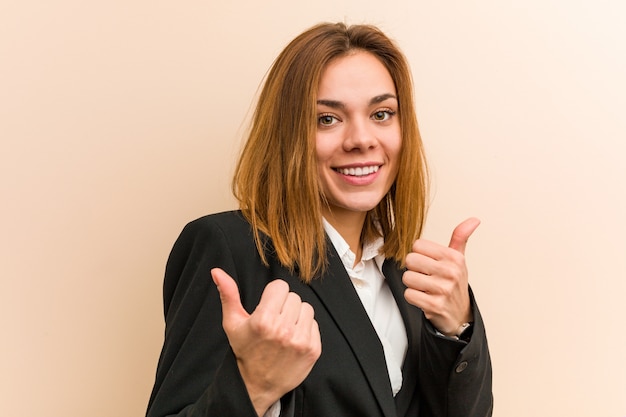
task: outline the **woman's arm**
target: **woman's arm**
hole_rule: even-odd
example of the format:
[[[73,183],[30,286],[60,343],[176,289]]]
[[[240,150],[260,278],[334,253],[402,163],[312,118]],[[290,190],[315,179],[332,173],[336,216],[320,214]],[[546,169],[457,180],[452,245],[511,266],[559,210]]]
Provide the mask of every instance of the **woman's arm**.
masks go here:
[[[256,412],[248,396],[234,356],[222,327],[221,305],[218,292],[211,278],[210,269],[219,266],[237,278],[235,263],[225,237],[217,224],[208,218],[203,218],[187,225],[174,245],[167,263],[164,282],[165,338],[156,374],[155,384],[149,401],[147,417],[181,416],[199,416],[224,415],[257,417]]]
[[[166,334],[154,389],[148,409],[148,416],[253,416],[262,415],[285,394],[297,386],[307,376],[321,351],[321,341],[313,310],[309,304],[302,302],[299,296],[289,291],[289,287],[284,281],[276,280],[269,283],[267,271],[258,260],[253,243],[241,228],[222,230],[223,225],[209,216],[188,225],[174,246],[167,265],[164,287],[164,302],[166,321]],[[239,292],[238,284],[242,286],[243,296]],[[234,219],[226,217],[224,222]]]
[[[492,368],[484,324],[470,288],[471,305],[474,318],[473,333],[469,342],[462,341],[443,336],[425,319],[422,333],[419,366],[420,395],[422,404],[420,416],[433,417],[488,417],[492,415],[493,404],[492,389]]]

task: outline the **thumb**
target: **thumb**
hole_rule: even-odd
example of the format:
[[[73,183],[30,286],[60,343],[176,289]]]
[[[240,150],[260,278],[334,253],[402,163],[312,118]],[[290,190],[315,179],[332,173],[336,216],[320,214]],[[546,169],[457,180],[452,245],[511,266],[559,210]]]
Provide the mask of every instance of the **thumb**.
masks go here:
[[[470,218],[460,223],[454,230],[450,242],[449,247],[458,251],[464,254],[467,242],[469,238],[476,229],[480,224],[480,220],[476,218]]]
[[[211,271],[212,278],[218,289],[222,306],[223,321],[224,327],[236,326],[238,322],[249,317],[249,315],[241,304],[239,291],[236,283],[231,276],[221,269],[219,268],[213,268]]]

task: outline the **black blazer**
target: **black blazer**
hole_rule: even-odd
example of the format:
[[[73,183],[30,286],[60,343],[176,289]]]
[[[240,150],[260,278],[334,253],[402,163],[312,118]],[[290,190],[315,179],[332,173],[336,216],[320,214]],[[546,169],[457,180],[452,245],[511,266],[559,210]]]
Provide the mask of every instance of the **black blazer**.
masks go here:
[[[313,306],[321,334],[322,346],[321,356],[304,382],[281,399],[281,416],[308,417],[484,417],[492,414],[491,363],[482,319],[472,296],[472,306],[475,321],[473,335],[469,343],[438,336],[420,309],[409,304],[403,299],[402,269],[392,261],[385,261],[383,271],[402,314],[408,337],[408,349],[403,367],[403,387],[394,399],[392,393],[381,343],[332,244],[328,245],[329,264],[326,272],[307,285],[281,265],[273,254],[271,243],[268,238],[265,251],[270,267],[263,266],[253,240],[250,225],[238,211],[205,216],[187,225],[174,245],[167,264],[164,285],[165,339],[147,412],[147,417],[180,416],[256,416],[221,324],[222,319],[219,295],[210,275],[210,268],[221,267],[237,281],[243,305],[250,313],[254,310],[267,283],[279,277],[289,283],[291,289]]]

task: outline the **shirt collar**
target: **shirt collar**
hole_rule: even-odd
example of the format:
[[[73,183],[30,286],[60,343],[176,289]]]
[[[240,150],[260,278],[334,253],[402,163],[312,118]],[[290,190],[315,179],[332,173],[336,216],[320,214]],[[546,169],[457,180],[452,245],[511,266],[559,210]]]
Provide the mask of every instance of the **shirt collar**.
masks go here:
[[[326,233],[329,237],[332,243],[345,266],[350,271],[353,267],[356,256],[350,249],[349,245],[334,227],[323,217],[323,226]],[[372,241],[365,244],[362,251],[361,261],[365,262],[374,259],[381,272],[382,272],[382,267],[385,257],[380,251],[384,244],[384,238],[380,236]]]

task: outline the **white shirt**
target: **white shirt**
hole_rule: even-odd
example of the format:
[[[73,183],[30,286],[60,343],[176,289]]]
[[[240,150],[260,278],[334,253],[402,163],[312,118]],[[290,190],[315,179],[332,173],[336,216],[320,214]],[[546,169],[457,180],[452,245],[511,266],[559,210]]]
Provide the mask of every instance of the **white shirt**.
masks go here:
[[[400,391],[402,384],[402,365],[408,346],[408,341],[404,324],[398,307],[382,272],[384,256],[378,253],[384,242],[382,237],[365,245],[362,251],[361,260],[355,265],[356,256],[350,249],[346,241],[324,218],[324,228],[340,258],[347,272],[382,344],[392,390],[394,396]],[[280,412],[280,401],[276,401],[265,413],[263,417],[278,417]]]
[[[339,255],[348,274],[382,344],[394,397],[402,386],[402,366],[408,345],[406,330],[399,309],[382,272],[384,255],[378,253],[384,242],[382,237],[365,245],[362,250],[361,260],[355,265],[356,256],[350,249],[348,244],[338,232],[324,219],[324,228]]]

